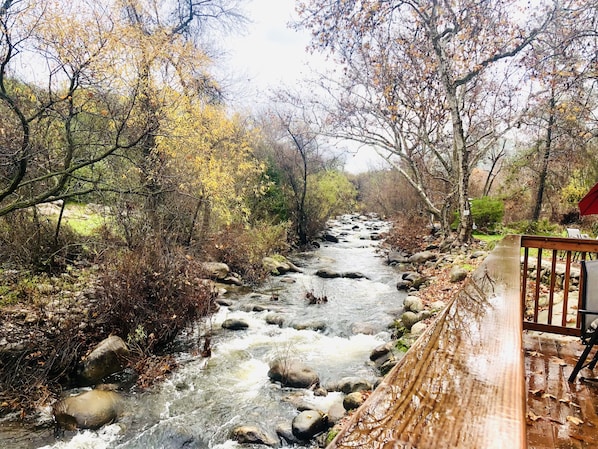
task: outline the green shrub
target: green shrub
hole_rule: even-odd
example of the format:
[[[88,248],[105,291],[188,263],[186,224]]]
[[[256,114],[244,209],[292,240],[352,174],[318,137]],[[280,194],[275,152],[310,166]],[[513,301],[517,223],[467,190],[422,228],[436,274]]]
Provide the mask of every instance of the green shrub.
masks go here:
[[[479,231],[490,233],[495,232],[498,226],[501,225],[504,215],[504,204],[502,200],[489,197],[480,197],[482,198],[473,199],[471,203],[471,210],[473,219]]]
[[[538,221],[525,220],[511,223],[508,227],[513,230],[514,235],[515,234],[542,235],[553,235],[558,234],[559,230],[557,224],[551,223],[548,219],[543,219]]]

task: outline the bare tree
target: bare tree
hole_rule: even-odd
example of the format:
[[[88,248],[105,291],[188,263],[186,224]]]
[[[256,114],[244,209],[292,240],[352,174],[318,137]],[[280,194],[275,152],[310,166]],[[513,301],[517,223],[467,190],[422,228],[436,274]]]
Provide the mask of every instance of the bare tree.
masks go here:
[[[375,146],[388,155],[388,160],[398,157],[403,165],[396,165],[420,195],[431,213],[441,218],[445,233],[448,229],[447,211],[440,209],[454,200],[461,217],[458,233],[459,241],[466,242],[471,237],[472,223],[468,198],[471,170],[514,120],[513,104],[506,93],[516,90],[508,81],[513,72],[510,62],[525,51],[553,17],[554,9],[551,5],[534,5],[535,11],[527,10],[522,21],[519,5],[514,1],[488,2],[466,1],[456,4],[434,0],[413,1],[403,0],[361,3],[310,0],[300,2],[298,9],[302,19],[300,25],[312,31],[315,49],[330,49],[344,66],[344,76],[353,80],[361,78],[358,89],[351,83],[343,85],[346,95],[343,106],[357,104],[356,108],[347,109],[346,116],[356,118],[350,122],[352,128],[349,134]],[[429,179],[437,179],[443,186],[442,201],[428,192]],[[434,168],[431,178],[424,175],[430,166]],[[371,136],[367,139],[359,138],[359,133]]]

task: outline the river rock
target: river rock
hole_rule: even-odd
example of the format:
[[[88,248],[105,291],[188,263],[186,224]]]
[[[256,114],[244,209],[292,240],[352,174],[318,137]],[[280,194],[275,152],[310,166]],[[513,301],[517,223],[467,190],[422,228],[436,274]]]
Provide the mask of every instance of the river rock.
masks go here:
[[[390,265],[394,265],[408,263],[409,261],[409,257],[405,254],[401,252],[395,250],[391,250],[388,254],[387,259],[387,263]]]
[[[326,415],[316,410],[308,410],[302,412],[293,419],[292,424],[292,432],[294,436],[301,440],[309,440],[326,429],[328,425]]]
[[[329,424],[334,424],[340,421],[346,414],[346,410],[343,405],[343,401],[340,397],[338,400],[333,402],[330,406],[327,411],[327,418]]]
[[[417,313],[422,311],[424,307],[423,301],[418,297],[416,296],[407,296],[404,300],[404,308],[408,311],[414,312]]]
[[[284,325],[285,320],[284,316],[283,316],[279,314],[270,314],[265,317],[266,324],[275,325],[281,327]]]
[[[324,241],[330,242],[333,243],[337,243],[339,242],[339,238],[338,237],[334,235],[329,233],[325,233],[322,237]]]
[[[418,336],[424,333],[427,327],[427,325],[422,321],[420,321],[416,323],[411,327],[410,334],[413,336]]]
[[[437,258],[437,254],[431,251],[422,251],[412,255],[408,260],[412,263],[421,264],[431,260],[435,260]]]
[[[319,383],[319,376],[315,371],[297,360],[287,359],[277,359],[271,363],[268,375],[272,381],[279,382],[284,386],[298,388],[308,388]]]
[[[374,335],[379,332],[379,327],[372,323],[355,322],[351,326],[351,331],[353,334]]]
[[[371,361],[375,361],[383,357],[385,357],[390,353],[391,353],[394,346],[393,342],[387,342],[387,343],[380,345],[373,349],[371,353],[370,354],[369,358]]]
[[[262,259],[262,263],[265,269],[269,272],[274,275],[280,275],[284,274],[288,272],[302,272],[302,270],[284,257],[282,256],[278,256],[274,257],[265,257]]]
[[[394,366],[396,366],[399,361],[398,359],[393,356],[391,356],[378,366],[377,364],[377,366],[379,371],[382,376],[384,376],[390,372]]]
[[[336,390],[348,394],[359,391],[367,391],[372,390],[373,386],[371,382],[366,379],[361,378],[357,377],[347,377],[341,379],[338,383]]]
[[[225,320],[222,324],[222,328],[230,330],[241,330],[249,328],[249,324],[243,320],[239,319],[231,318]]]
[[[341,274],[341,277],[351,279],[368,279],[366,275],[362,273],[358,272],[345,272]]]
[[[276,428],[276,432],[279,438],[283,440],[290,445],[300,445],[301,441],[293,435],[291,422],[287,423],[282,423],[278,424]]]
[[[280,442],[279,439],[269,434],[256,426],[245,425],[234,428],[231,435],[232,439],[242,444],[259,444],[274,447],[278,446]]]
[[[323,268],[325,269],[320,269],[316,271],[315,275],[322,278],[332,279],[333,278],[338,278],[342,277],[342,274],[334,271],[328,268]]]
[[[421,319],[419,315],[413,312],[409,311],[406,312],[401,315],[401,321],[404,327],[410,330],[414,324],[420,321],[421,321]]]
[[[218,281],[223,282],[221,283],[237,286],[243,286],[243,282],[241,278],[235,273],[231,273],[231,274]]]
[[[214,280],[222,281],[228,277],[230,273],[230,269],[228,265],[224,263],[218,262],[203,262],[201,265],[204,271],[206,271],[206,275],[211,279],[216,279]]]
[[[479,250],[475,251],[470,255],[470,258],[475,259],[480,258],[484,258],[489,254],[485,251]]]
[[[450,282],[454,283],[459,282],[463,280],[467,277],[468,273],[469,272],[460,266],[456,265],[451,269],[450,274]]]
[[[327,325],[325,321],[316,320],[314,321],[298,323],[293,324],[292,327],[293,328],[297,330],[307,330],[320,331],[325,331],[327,327]]]
[[[115,420],[121,412],[122,408],[122,397],[117,393],[112,391],[96,390],[92,390],[81,394],[63,399],[53,406],[53,412],[56,423],[61,427],[68,430],[83,429],[96,429]]]
[[[348,394],[343,400],[343,406],[347,411],[359,408],[364,402],[366,398],[362,391],[357,391]]]
[[[218,297],[218,298],[215,299],[215,303],[221,306],[229,307],[233,306],[234,303],[232,299]]]
[[[114,373],[121,371],[125,367],[124,359],[129,353],[127,346],[123,339],[115,335],[113,335],[100,342],[85,359],[82,363],[79,373],[79,381],[82,386],[94,385],[101,382],[102,379]]]

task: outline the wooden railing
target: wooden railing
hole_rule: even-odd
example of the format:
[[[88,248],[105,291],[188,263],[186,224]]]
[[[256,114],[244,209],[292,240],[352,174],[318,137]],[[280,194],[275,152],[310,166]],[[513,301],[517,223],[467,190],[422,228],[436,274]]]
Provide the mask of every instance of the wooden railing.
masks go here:
[[[523,250],[522,261],[521,292],[522,309],[524,314],[523,325],[524,329],[548,332],[565,335],[580,336],[580,315],[577,311],[580,307],[580,261],[591,258],[595,260],[598,255],[598,240],[590,239],[534,236],[521,236],[521,246]]]
[[[520,247],[519,236],[508,236],[495,248],[469,278],[447,306],[392,370],[386,376],[364,404],[357,410],[331,443],[327,449],[405,449],[409,448],[428,449],[526,449],[525,390],[525,376],[522,343],[522,312],[520,306]]]
[[[504,238],[469,278],[448,305],[337,434],[327,449],[384,449],[388,448],[449,449],[527,449],[525,367],[523,355],[523,328],[569,335],[580,335],[579,302],[579,262],[598,255],[598,240],[511,235]]]

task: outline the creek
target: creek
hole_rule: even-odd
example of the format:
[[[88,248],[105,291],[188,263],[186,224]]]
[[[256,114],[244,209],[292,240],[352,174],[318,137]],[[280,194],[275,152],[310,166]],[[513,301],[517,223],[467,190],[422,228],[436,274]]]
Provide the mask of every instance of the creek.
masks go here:
[[[294,395],[315,409],[326,410],[332,402],[343,398],[341,392],[330,392],[325,396],[315,396],[311,390],[284,388],[268,378],[269,363],[278,358],[297,358],[317,372],[324,387],[345,377],[359,377],[375,381],[377,373],[369,359],[370,351],[390,340],[389,326],[402,310],[405,293],[396,289],[396,273],[380,252],[377,236],[388,230],[389,223],[370,217],[353,215],[340,217],[331,223],[330,233],[339,237],[339,243],[323,242],[317,250],[295,254],[290,258],[303,272],[271,277],[263,286],[250,293],[226,293],[232,305],[222,307],[209,321],[212,331],[212,356],[205,359],[184,348],[176,354],[181,367],[151,391],[127,396],[127,410],[122,419],[97,431],[81,431],[67,435],[62,439],[35,445],[16,444],[15,448],[72,449],[151,449],[207,448],[220,449],[267,447],[241,445],[231,439],[231,430],[240,425],[253,425],[274,434],[278,424],[289,425],[298,412],[296,406],[285,398]],[[314,274],[320,269],[364,274],[365,278],[355,279],[345,277],[326,279]],[[241,319],[249,325],[247,329],[237,331],[222,329],[222,323],[229,318]],[[305,296],[308,292],[319,298],[326,297],[326,302],[310,305]],[[184,338],[196,340],[207,325],[203,324]],[[284,323],[280,326],[267,323],[274,314]]]

